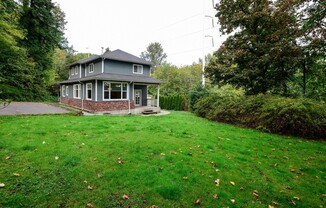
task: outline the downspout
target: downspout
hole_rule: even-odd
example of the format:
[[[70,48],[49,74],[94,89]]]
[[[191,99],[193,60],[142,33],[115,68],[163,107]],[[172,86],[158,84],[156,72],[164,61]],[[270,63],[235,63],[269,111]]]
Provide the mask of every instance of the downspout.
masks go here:
[[[130,85],[132,84],[132,80],[129,84],[128,89],[128,113],[130,116],[131,112],[131,108],[130,95],[131,94],[130,91]]]
[[[82,112],[84,109],[84,92],[85,94],[84,87],[84,83],[80,82],[80,80],[79,83],[81,83],[82,87],[82,98],[81,96],[82,102]]]

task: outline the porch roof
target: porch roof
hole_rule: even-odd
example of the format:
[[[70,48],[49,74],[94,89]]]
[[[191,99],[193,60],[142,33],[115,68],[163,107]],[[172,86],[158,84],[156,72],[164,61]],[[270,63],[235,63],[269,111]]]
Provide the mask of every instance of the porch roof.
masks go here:
[[[65,81],[59,82],[59,84],[63,84],[81,82],[95,80],[104,80],[113,81],[132,82],[150,84],[160,84],[161,82],[160,80],[150,77],[141,76],[133,75],[114,74],[110,73],[100,73],[102,74],[91,75],[93,76],[88,76],[83,78],[71,79]]]

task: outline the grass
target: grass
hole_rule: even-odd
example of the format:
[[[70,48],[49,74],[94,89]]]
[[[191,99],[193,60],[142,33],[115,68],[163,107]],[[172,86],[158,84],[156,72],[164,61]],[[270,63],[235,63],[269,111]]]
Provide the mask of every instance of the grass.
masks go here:
[[[326,206],[326,174],[325,159],[326,147],[324,142],[284,137],[212,122],[184,112],[174,112],[169,115],[158,117],[126,116],[65,116],[61,115],[45,116],[32,116],[0,117],[0,183],[4,183],[5,187],[0,189],[0,207],[85,207],[89,202],[95,207],[149,207],[153,205],[160,207],[195,207],[194,200],[200,199],[200,207],[265,207],[269,205],[277,207],[311,207]],[[220,179],[220,186],[215,185],[215,179]],[[127,194],[129,199],[122,199],[123,194]],[[235,204],[231,203],[230,199],[235,199]]]

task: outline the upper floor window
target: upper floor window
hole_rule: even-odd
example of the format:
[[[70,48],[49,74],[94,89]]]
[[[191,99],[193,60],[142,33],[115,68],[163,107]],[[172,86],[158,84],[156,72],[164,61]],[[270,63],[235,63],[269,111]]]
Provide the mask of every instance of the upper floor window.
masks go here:
[[[143,66],[142,65],[138,65],[134,64],[133,67],[133,73],[136,74],[143,74]]]
[[[75,73],[77,76],[78,72],[78,66],[76,66],[75,69]]]
[[[89,64],[88,68],[88,72],[91,73],[95,72],[94,71],[94,64],[92,63],[90,64]]]
[[[71,68],[71,75],[74,75],[74,68]]]

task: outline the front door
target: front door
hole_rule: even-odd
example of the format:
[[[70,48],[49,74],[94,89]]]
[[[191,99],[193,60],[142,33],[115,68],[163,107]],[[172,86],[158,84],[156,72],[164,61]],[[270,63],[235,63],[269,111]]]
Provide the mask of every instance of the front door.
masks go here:
[[[142,106],[142,90],[136,89],[134,95],[135,106],[138,107],[138,106]]]

